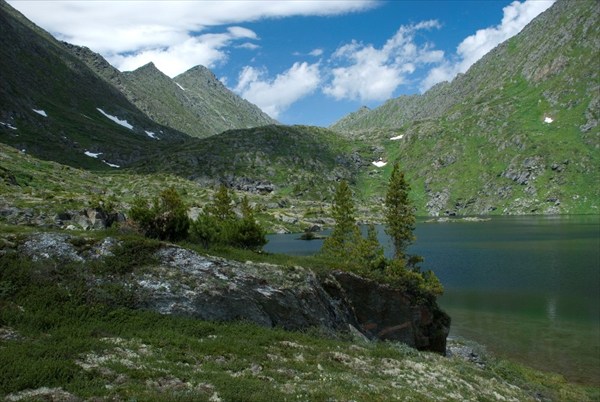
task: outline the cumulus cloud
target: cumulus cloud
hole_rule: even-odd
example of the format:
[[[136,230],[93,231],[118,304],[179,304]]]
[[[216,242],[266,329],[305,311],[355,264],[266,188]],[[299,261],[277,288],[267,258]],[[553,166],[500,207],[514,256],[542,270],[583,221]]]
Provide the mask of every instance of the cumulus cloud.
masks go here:
[[[430,20],[406,26],[401,26],[394,36],[387,40],[383,47],[378,49],[371,44],[366,45],[360,42],[353,41],[338,48],[333,55],[333,60],[342,65],[332,69],[332,82],[323,89],[324,93],[339,100],[344,99],[367,101],[378,101],[390,98],[397,87],[404,83],[407,75],[413,73],[418,66],[441,61],[444,55],[443,51],[433,49],[431,44],[418,45],[415,41],[415,35],[418,31],[441,28],[439,22],[435,20]]]
[[[552,5],[555,0],[527,0],[522,3],[518,1],[514,1],[503,9],[503,18],[500,24],[496,26],[478,30],[475,34],[464,39],[457,48],[455,57],[451,60],[445,60],[438,66],[432,69],[422,83],[420,90],[424,91],[439,82],[452,80],[457,74],[465,72],[482,57],[499,44],[517,34],[533,19]]]
[[[322,56],[324,52],[323,49],[317,48],[308,53],[310,56],[317,57]]]
[[[277,18],[293,16],[327,16],[360,11],[376,6],[376,0],[304,1],[273,1],[269,0],[243,1],[232,0],[228,1],[213,0],[197,1],[152,1],[148,2],[121,0],[105,1],[49,1],[43,0],[21,1],[9,0],[10,4],[36,23],[60,39],[72,43],[88,47],[104,56],[120,70],[133,69],[152,61],[164,72],[171,76],[176,75],[198,64],[203,64],[209,67],[226,59],[225,47],[233,45],[234,40],[242,38],[257,40],[256,33],[242,27],[234,27],[213,37],[204,32],[210,27],[233,25],[268,18]],[[252,43],[247,41],[245,47],[252,47]]]
[[[292,104],[298,100],[314,92],[321,82],[319,67],[318,63],[313,64],[309,64],[305,62],[299,63],[298,62],[293,64],[291,68],[273,78],[269,78],[266,69],[259,69],[249,66],[244,67],[240,73],[238,79],[238,83],[234,91],[249,101],[257,105],[266,113],[275,119]]]

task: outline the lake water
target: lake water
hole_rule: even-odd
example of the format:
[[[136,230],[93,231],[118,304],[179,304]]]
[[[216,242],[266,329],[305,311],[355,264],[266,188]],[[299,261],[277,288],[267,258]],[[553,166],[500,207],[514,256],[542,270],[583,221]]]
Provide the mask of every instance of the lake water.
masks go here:
[[[494,217],[491,221],[477,222],[418,223],[415,233],[418,239],[409,251],[424,257],[423,269],[433,269],[444,285],[446,293],[438,301],[452,318],[451,336],[460,336],[479,342],[495,353],[521,362],[530,366],[563,374],[568,380],[600,386],[600,216],[589,216],[529,217]],[[320,249],[322,241],[300,241],[297,234],[285,235],[270,235],[265,251],[298,255],[312,255]],[[380,240],[388,252],[392,252],[389,241],[380,227]]]

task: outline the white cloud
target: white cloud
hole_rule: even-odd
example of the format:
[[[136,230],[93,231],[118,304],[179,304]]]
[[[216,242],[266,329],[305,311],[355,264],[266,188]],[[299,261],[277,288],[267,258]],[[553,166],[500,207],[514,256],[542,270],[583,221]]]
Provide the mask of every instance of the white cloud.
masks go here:
[[[151,1],[147,2],[126,0],[98,1],[74,0],[53,1],[41,0],[23,1],[9,0],[10,4],[36,23],[60,39],[72,43],[88,47],[104,56],[120,70],[134,69],[150,61],[170,76],[176,75],[198,64],[210,67],[226,59],[226,47],[231,46],[234,40],[243,39],[258,40],[257,35],[253,31],[239,26],[230,28],[226,32],[214,34],[202,34],[209,27],[233,25],[268,18],[279,18],[293,16],[323,16],[362,11],[377,5],[376,0],[302,1],[277,1],[267,0],[245,1],[234,0],[226,1],[215,0],[195,1]]]
[[[233,42],[240,39],[253,39],[258,37],[253,31],[239,27],[229,27],[227,32],[206,34],[187,38],[181,42],[165,48],[153,48],[126,55],[116,54],[107,56],[108,61],[122,71],[133,70],[152,61],[156,67],[168,76],[173,77],[187,70],[192,67],[200,64],[210,68],[227,59],[227,53],[223,50]]]
[[[442,64],[430,70],[429,74],[422,83],[421,90],[425,91],[437,83],[451,80],[459,73],[465,72],[477,61],[495,47],[518,33],[533,19],[552,5],[555,0],[527,0],[522,3],[518,1],[514,1],[503,9],[503,18],[500,24],[496,26],[478,30],[475,34],[464,39],[457,48],[454,60],[444,60]]]
[[[317,48],[308,53],[308,55],[315,57],[319,57],[319,56],[323,55],[324,52],[323,49]]]
[[[312,64],[298,62],[293,64],[291,68],[273,78],[268,78],[266,70],[247,66],[239,73],[238,84],[234,90],[247,100],[257,105],[266,113],[275,119],[292,104],[303,97],[308,95],[315,91],[321,81],[318,63]]]
[[[259,48],[260,48],[260,46],[253,43],[247,42],[237,46],[239,48],[241,48],[251,50],[255,50]]]
[[[366,45],[357,41],[341,46],[333,55],[333,60],[340,60],[344,65],[332,69],[333,78],[331,83],[324,88],[324,93],[338,99],[354,99],[364,101],[377,101],[389,99],[397,87],[405,82],[406,76],[414,72],[417,66],[437,62],[443,59],[443,51],[433,49],[430,44],[418,46],[415,42],[415,33],[421,30],[436,29],[441,27],[436,20],[430,20],[407,26],[401,26],[395,35],[386,41],[383,47],[379,49],[370,44]]]

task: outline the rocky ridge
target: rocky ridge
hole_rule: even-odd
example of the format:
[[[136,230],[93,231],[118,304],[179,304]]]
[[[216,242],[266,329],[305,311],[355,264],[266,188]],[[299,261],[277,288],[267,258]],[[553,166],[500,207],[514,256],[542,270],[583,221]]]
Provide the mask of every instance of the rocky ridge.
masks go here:
[[[151,62],[133,71],[121,72],[112,66],[100,55],[87,48],[63,42],[64,46],[104,80],[115,87],[150,118],[157,122],[195,137],[202,138],[220,133],[227,130],[254,127],[277,123],[256,106],[238,96],[225,87],[210,70],[202,66],[196,66],[172,79],[163,73]]]

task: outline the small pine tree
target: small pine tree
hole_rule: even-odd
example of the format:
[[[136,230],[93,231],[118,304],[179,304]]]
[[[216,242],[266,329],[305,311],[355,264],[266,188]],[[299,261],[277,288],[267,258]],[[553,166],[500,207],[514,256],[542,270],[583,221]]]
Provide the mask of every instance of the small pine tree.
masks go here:
[[[232,205],[233,201],[227,187],[223,184],[221,184],[218,191],[213,195],[213,199],[211,204],[207,206],[209,214],[222,221],[229,221],[235,219],[235,214]]]
[[[361,237],[354,215],[354,206],[352,198],[352,194],[347,182],[342,180],[337,189],[334,198],[332,208],[332,216],[335,221],[335,225],[330,235],[324,242],[322,249],[322,253],[339,261],[348,261],[356,252],[356,246],[360,243]]]
[[[383,248],[378,241],[375,226],[370,224],[367,231],[367,238],[359,236],[347,250],[345,256],[340,256],[337,258],[345,258],[345,266],[358,274],[370,277],[377,278],[381,277],[386,265],[386,261]]]
[[[410,186],[405,179],[404,174],[399,168],[399,164],[397,161],[393,167],[385,200],[385,219],[387,227],[386,232],[391,238],[395,249],[394,259],[399,260],[403,260],[408,265],[414,267],[423,259],[418,256],[413,256],[407,257],[406,252],[407,247],[416,239],[413,233],[415,228],[416,220],[414,213],[414,208],[409,199]]]
[[[188,231],[190,223],[187,213],[187,207],[176,190],[172,186],[159,194],[150,205],[144,200],[140,198],[136,198],[130,211],[130,217],[136,222],[147,237],[163,240],[177,241],[185,239],[188,235]]]
[[[242,212],[242,218],[236,221],[232,233],[232,244],[238,247],[254,250],[260,250],[267,242],[265,230],[257,223],[254,214],[254,209],[249,204],[248,198],[244,195],[240,208]]]

